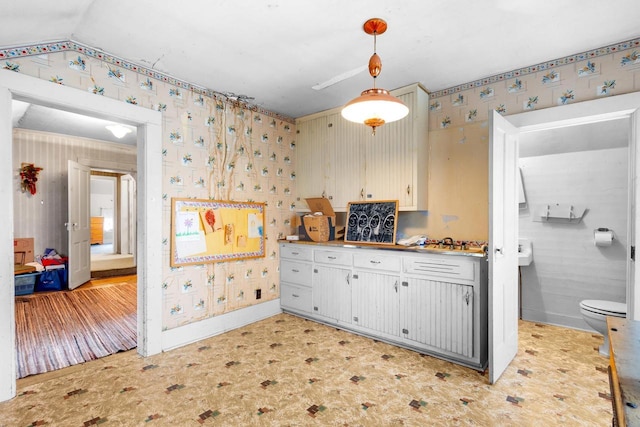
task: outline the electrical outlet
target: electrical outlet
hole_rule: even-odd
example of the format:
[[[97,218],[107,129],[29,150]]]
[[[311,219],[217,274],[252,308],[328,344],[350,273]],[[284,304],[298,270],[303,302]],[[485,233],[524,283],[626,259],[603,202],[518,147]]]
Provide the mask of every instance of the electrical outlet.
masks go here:
[[[257,300],[261,299],[261,289],[256,289],[255,293],[256,297]]]

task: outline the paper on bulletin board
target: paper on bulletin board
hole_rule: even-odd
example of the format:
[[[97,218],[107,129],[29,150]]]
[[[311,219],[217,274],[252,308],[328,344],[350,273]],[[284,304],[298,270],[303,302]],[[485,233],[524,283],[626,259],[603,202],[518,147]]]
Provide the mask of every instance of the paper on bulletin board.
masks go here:
[[[248,238],[258,238],[262,237],[262,224],[261,219],[256,214],[250,213],[248,216],[248,222],[249,226],[248,231]]]
[[[184,256],[188,256],[206,251],[206,244],[203,232],[199,229],[200,219],[198,212],[176,212],[176,231],[175,236],[176,250]]]

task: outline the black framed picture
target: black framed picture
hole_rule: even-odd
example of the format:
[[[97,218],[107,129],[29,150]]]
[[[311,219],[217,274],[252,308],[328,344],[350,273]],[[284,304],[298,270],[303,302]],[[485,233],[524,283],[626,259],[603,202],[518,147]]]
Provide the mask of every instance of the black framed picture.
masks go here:
[[[349,202],[348,209],[345,237],[345,242],[374,244],[389,245],[395,245],[396,237],[398,210],[398,200],[381,200],[377,201]]]

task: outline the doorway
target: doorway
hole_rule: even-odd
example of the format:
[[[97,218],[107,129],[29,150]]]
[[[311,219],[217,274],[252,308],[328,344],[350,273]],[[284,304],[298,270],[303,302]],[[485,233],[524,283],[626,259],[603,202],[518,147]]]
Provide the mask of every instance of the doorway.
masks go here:
[[[628,143],[629,143],[627,165],[629,176],[629,183],[627,209],[629,213],[627,228],[626,244],[629,256],[626,257],[626,290],[627,318],[633,320],[640,318],[640,269],[636,268],[635,263],[634,249],[640,239],[640,229],[637,224],[640,218],[637,209],[640,202],[640,187],[637,181],[640,174],[640,165],[638,161],[640,146],[638,139],[640,135],[640,121],[638,115],[640,108],[640,93],[631,93],[612,97],[607,97],[558,107],[518,114],[507,117],[508,121],[516,127],[519,132],[531,132],[548,129],[559,128],[619,119],[627,119]],[[534,249],[533,257],[537,256]]]
[[[522,319],[584,330],[592,330],[583,319],[578,306],[582,300],[602,300],[626,302],[629,205],[630,192],[628,162],[631,153],[629,144],[631,123],[628,117],[564,127],[521,133],[519,141],[519,163],[526,203],[520,204],[519,237],[523,243],[530,244],[533,250],[533,262],[520,266]],[[595,246],[594,241],[594,230],[605,227],[616,234],[610,246]]]
[[[90,208],[91,236],[90,241],[91,277],[98,278],[134,274],[136,269],[135,250],[135,179],[131,174],[114,171],[108,171],[91,169],[90,183]]]
[[[47,81],[16,73],[4,73],[0,86],[0,137],[6,142],[0,145],[0,197],[5,201],[6,209],[0,211],[0,219],[5,223],[13,224],[13,203],[15,175],[11,143],[13,130],[11,104],[12,99],[24,100],[62,109],[126,123],[138,128],[137,147],[138,156],[137,215],[138,307],[137,311],[138,339],[138,353],[145,357],[162,351],[162,297],[159,291],[162,278],[162,221],[159,216],[147,215],[148,212],[162,212],[161,186],[157,185],[162,179],[161,128],[161,113],[61,85],[53,85]],[[15,314],[14,287],[0,287],[0,347],[13,350],[0,352],[0,402],[16,396]],[[13,232],[11,227],[0,227],[0,253],[5,254],[0,260],[0,277],[8,281],[13,278]]]

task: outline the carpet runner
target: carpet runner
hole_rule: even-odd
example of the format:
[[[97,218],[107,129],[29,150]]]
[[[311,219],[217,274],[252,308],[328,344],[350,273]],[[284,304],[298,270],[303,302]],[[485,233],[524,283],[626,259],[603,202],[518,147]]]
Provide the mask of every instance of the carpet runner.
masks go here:
[[[46,372],[81,363],[135,348],[137,344],[137,292],[135,283],[126,283],[116,285],[47,293],[16,297],[15,310],[16,320],[17,378]]]

